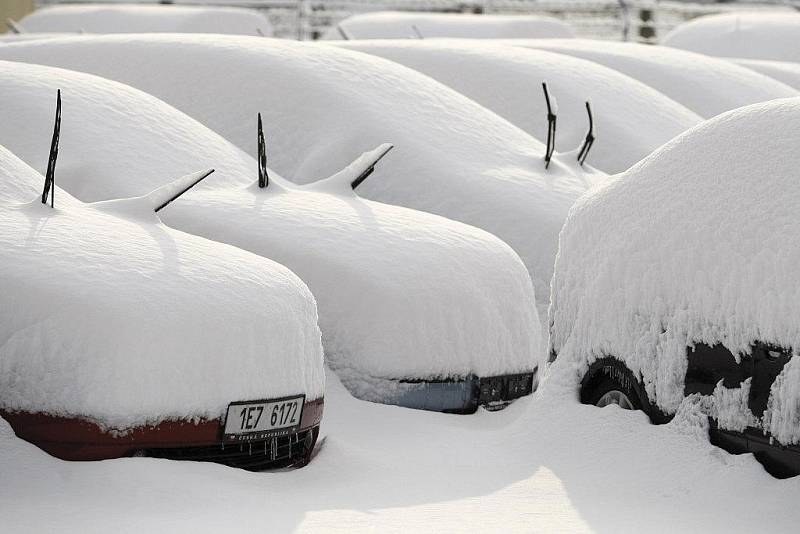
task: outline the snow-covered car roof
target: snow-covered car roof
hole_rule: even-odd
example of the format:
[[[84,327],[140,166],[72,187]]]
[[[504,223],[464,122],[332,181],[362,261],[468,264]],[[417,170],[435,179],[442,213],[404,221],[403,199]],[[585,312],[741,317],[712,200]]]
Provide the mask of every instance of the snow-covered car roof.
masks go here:
[[[21,149],[28,161],[40,160],[41,148],[36,151],[35,138],[46,139],[55,88],[60,86],[63,96],[62,129],[58,171],[66,188],[85,201],[142,194],[165,183],[162,172],[148,172],[144,168],[215,164],[216,173],[160,213],[165,224],[254,252],[288,266],[308,284],[317,299],[324,346],[328,362],[357,394],[358,377],[391,379],[480,376],[533,371],[541,355],[540,329],[531,280],[519,257],[506,244],[482,230],[429,214],[361,199],[351,190],[357,165],[328,180],[298,187],[270,170],[267,188],[259,189],[257,161],[200,124],[148,94],[97,76],[44,66],[0,61],[0,99],[15,102],[15,106],[0,110],[0,141]],[[365,182],[382,179],[383,165]],[[255,115],[248,121],[256,138]],[[376,392],[369,392],[372,400],[381,400]]]
[[[545,312],[558,234],[569,208],[593,178],[578,167],[574,155],[554,159],[546,171],[542,143],[471,100],[424,75],[388,60],[327,45],[300,43],[272,39],[218,36],[131,35],[73,38],[12,44],[0,47],[0,58],[56,65],[101,75],[147,91],[210,127],[252,155],[257,151],[252,119],[261,111],[268,141],[270,167],[295,183],[307,183],[337,172],[359,154],[387,141],[396,145],[392,155],[381,164],[381,173],[359,187],[359,196],[430,212],[485,229],[507,242],[522,257],[533,279],[540,314]]]
[[[325,33],[322,39],[391,39],[445,37],[492,38],[521,38],[572,37],[575,33],[570,25],[553,17],[537,15],[513,15],[436,13],[381,11],[353,15],[341,21]]]
[[[785,61],[746,59],[733,58],[731,61],[755,71],[773,78],[800,91],[800,63]]]
[[[800,50],[797,45],[800,28],[800,13],[787,8],[786,10],[765,12],[743,11],[699,17],[676,27],[663,38],[662,45],[688,50],[714,56],[800,62]]]
[[[700,121],[700,117],[641,82],[594,63],[559,54],[510,46],[494,45],[481,41],[457,40],[376,40],[342,42],[339,46],[376,55],[402,64],[429,76],[469,97],[544,142],[548,131],[546,102],[540,85],[545,81],[558,106],[556,151],[569,152],[581,146],[588,129],[588,117],[584,102],[591,101],[597,139],[586,161],[601,170],[612,173],[624,171],[663,144]]]
[[[747,105],[772,99],[799,96],[796,90],[771,78],[733,64],[725,60],[663,46],[580,39],[538,39],[517,41],[516,45],[552,51],[592,61],[623,73],[650,86],[685,106],[704,118],[709,118],[726,111]]]
[[[321,398],[324,387],[322,352],[314,299],[305,284],[285,267],[250,253],[162,226],[152,207],[153,196],[85,205],[55,186],[54,209],[40,201],[43,177],[0,146],[0,357],[0,408],[7,411],[21,411],[89,419],[108,429],[125,429],[172,419],[213,419],[221,417],[230,402],[306,393],[307,398]],[[46,157],[50,137],[44,137],[42,157]]]
[[[57,5],[40,8],[20,20],[17,25],[25,32],[76,32],[99,33],[145,33],[156,32],[234,34],[272,36],[272,27],[267,18],[256,10],[233,7],[175,5],[107,4],[89,4],[85,5]]]
[[[601,356],[620,357],[633,372],[641,375],[651,400],[672,414],[683,397],[683,381],[686,370],[686,347],[695,343],[722,344],[734,354],[748,352],[752,343],[759,341],[797,349],[800,345],[800,285],[798,278],[800,219],[796,216],[800,198],[797,148],[800,144],[800,99],[793,98],[752,105],[723,114],[686,132],[625,173],[599,185],[576,203],[562,231],[552,290],[550,316],[552,349],[569,365],[577,364],[581,370]]]

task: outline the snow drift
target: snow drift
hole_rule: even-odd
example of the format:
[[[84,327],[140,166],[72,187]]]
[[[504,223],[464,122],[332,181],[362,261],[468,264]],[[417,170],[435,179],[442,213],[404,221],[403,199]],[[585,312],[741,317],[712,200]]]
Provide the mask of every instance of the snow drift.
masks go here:
[[[597,133],[597,139],[587,160],[589,164],[610,173],[624,171],[663,144],[700,121],[698,116],[649,87],[612,70],[590,62],[544,51],[461,40],[385,41],[347,41],[340,46],[379,56],[403,64],[437,80],[467,96],[523,129],[544,143],[547,137],[546,105],[541,86],[544,81],[558,102],[556,148],[564,152],[574,150],[581,145],[588,129],[588,119],[584,102],[591,100]]]
[[[327,31],[322,39],[376,39],[387,38],[392,39],[442,37],[493,38],[524,38],[571,37],[575,34],[570,25],[552,17],[532,15],[490,15],[456,14],[413,12],[397,12],[385,11],[359,14],[348,17]]]
[[[800,50],[797,46],[798,34],[800,30],[800,13],[788,10],[767,12],[735,12],[701,17],[680,25],[667,34],[662,41],[663,45],[701,53],[713,56],[800,62]]]
[[[322,397],[324,386],[321,345],[314,300],[306,286],[286,268],[259,256],[164,227],[145,198],[84,205],[56,186],[54,210],[38,200],[44,178],[0,146],[0,340],[0,408],[88,418],[108,428],[121,429],[173,419],[221,417],[229,402],[304,393],[310,398]],[[50,138],[44,138],[44,156]]]
[[[625,173],[598,186],[574,206],[562,232],[552,289],[551,322],[551,346],[558,354],[557,366],[576,366],[580,377],[594,359],[612,354],[641,376],[649,397],[668,413],[674,413],[683,397],[683,382],[687,366],[686,347],[695,343],[722,344],[734,354],[748,352],[755,340],[795,349],[800,346],[800,284],[797,267],[800,251],[796,245],[800,224],[797,215],[800,193],[797,171],[800,160],[796,148],[800,142],[800,98],[758,104],[725,113],[683,134]],[[800,408],[795,357],[784,370],[785,379],[776,381],[765,419],[772,429],[793,429],[776,435],[783,443],[798,442]],[[747,420],[752,414],[738,413],[724,424]]]
[[[231,7],[171,5],[107,4],[90,4],[86,5],[59,5],[40,8],[19,21],[19,25],[27,32],[74,32],[103,33],[147,33],[154,32],[234,34],[272,36],[272,28],[267,18],[255,10]]]
[[[797,96],[796,90],[775,80],[724,60],[662,46],[577,39],[543,39],[519,41],[515,44],[568,55],[588,60],[616,70],[648,85],[705,118],[709,118],[726,111],[751,104],[774,99]]]
[[[307,183],[339,171],[356,155],[389,141],[397,147],[381,165],[381,172],[358,188],[360,196],[426,211],[477,226],[502,238],[521,256],[533,279],[540,313],[544,313],[559,231],[570,206],[592,179],[576,166],[574,153],[553,161],[545,171],[543,144],[471,100],[425,76],[392,62],[360,53],[328,46],[257,38],[161,35],[157,36],[104,36],[19,43],[0,47],[0,58],[44,63],[85,71],[127,83],[163,99],[216,131],[250,154],[256,153],[253,119],[259,111],[263,114],[271,167],[295,183]]]
[[[0,142],[6,141],[32,162],[47,160],[40,155],[52,120],[52,96],[58,86],[62,88],[64,107],[57,179],[84,201],[143,194],[165,183],[164,173],[156,169],[215,163],[216,173],[159,214],[168,225],[243,248],[287,265],[309,285],[319,305],[319,322],[328,363],[341,374],[353,392],[371,400],[382,400],[387,391],[360,388],[367,378],[389,379],[482,376],[534,370],[540,355],[540,328],[530,277],[519,258],[505,243],[483,231],[433,215],[357,198],[350,185],[360,162],[323,182],[297,187],[270,170],[267,188],[258,188],[256,161],[203,126],[148,94],[95,76],[45,66],[0,62],[0,99],[17,103],[0,111]],[[383,178],[383,161],[374,174],[362,186]],[[255,115],[248,121],[256,138]]]

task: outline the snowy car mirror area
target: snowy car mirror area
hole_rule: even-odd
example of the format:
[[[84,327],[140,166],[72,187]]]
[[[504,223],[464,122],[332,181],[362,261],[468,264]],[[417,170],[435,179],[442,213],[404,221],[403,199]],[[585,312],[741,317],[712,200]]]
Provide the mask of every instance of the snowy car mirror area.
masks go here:
[[[203,1],[74,3],[69,0],[0,2],[0,38],[0,533],[7,532],[401,532],[737,533],[797,531],[800,488],[800,248],[800,64],[793,35],[799,16],[789,7],[648,2],[550,4],[480,0]]]
[[[796,382],[798,323],[796,265],[800,253],[792,245],[799,230],[796,215],[800,192],[796,179],[796,149],[800,140],[800,99],[787,99],[740,108],[701,124],[661,148],[635,167],[598,187],[576,204],[562,231],[550,309],[552,369],[576,374],[581,381],[581,400],[601,406],[613,403],[644,410],[656,422],[688,410],[686,402],[711,418],[711,440],[735,452],[753,452],[770,471],[780,476],[800,474],[800,433]],[[583,268],[577,258],[593,258],[591,269]]]

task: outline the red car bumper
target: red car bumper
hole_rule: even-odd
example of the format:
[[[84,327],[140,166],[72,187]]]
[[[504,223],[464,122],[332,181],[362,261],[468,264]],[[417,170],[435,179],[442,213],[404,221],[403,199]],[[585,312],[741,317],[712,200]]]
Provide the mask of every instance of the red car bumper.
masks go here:
[[[225,442],[222,437],[223,421],[219,419],[199,421],[165,421],[154,426],[141,426],[121,434],[103,430],[96,424],[83,419],[54,416],[38,413],[0,411],[0,415],[11,425],[17,436],[35,445],[54,456],[66,460],[98,460],[134,456],[145,456],[215,462],[255,470],[292,465],[303,465],[308,461],[316,440],[324,406],[324,398],[305,402],[300,427],[296,433],[291,435],[248,442]]]

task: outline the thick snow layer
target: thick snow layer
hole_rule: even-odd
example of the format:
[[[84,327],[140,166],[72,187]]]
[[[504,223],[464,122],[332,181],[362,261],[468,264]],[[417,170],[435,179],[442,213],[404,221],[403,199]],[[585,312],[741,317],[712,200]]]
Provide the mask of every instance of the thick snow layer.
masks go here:
[[[44,178],[0,147],[0,296],[0,408],[85,417],[109,428],[122,429],[169,419],[221,417],[229,402],[304,393],[310,398],[321,397],[325,385],[315,302],[307,287],[285,267],[233,247],[212,242],[163,226],[144,198],[84,205],[56,186],[54,210],[37,199]]]
[[[552,285],[551,344],[565,365],[575,365],[579,375],[599,356],[612,355],[625,361],[634,373],[641,374],[649,396],[666,412],[675,412],[683,396],[683,382],[687,365],[686,346],[697,342],[725,344],[735,355],[746,351],[755,340],[787,347],[800,347],[800,283],[796,266],[800,260],[800,248],[793,245],[800,230],[797,208],[800,198],[797,147],[800,143],[800,99],[788,99],[753,105],[720,115],[670,142],[631,170],[598,186],[575,205],[562,231],[556,269]],[[796,384],[787,379],[785,391],[793,397],[772,400],[780,410],[767,416],[772,427],[784,428],[784,416],[797,417]]]
[[[485,15],[381,11],[383,12],[362,13],[348,17],[326,32],[322,39],[396,39],[442,37],[459,37],[488,39],[495,38],[527,38],[572,37],[574,32],[570,25],[552,17],[532,15]]]
[[[19,21],[19,25],[27,32],[77,32],[100,33],[147,33],[154,32],[234,34],[272,36],[272,28],[266,17],[255,10],[231,7],[119,4],[90,4],[86,5],[60,5],[41,8],[28,15]]]
[[[784,61],[745,59],[741,59],[733,58],[732,61],[740,65],[773,78],[800,91],[800,63]]]
[[[29,162],[47,166],[43,152],[49,145],[55,87],[61,87],[63,100],[61,144],[57,169],[58,182],[84,201],[143,195],[165,183],[165,172],[201,165],[218,169],[205,182],[160,213],[167,225],[246,249],[284,264],[308,283],[318,302],[326,357],[357,395],[361,379],[456,377],[472,373],[483,376],[533,370],[541,355],[540,327],[531,282],[524,265],[509,247],[487,232],[429,214],[357,198],[350,185],[359,169],[353,167],[310,187],[300,188],[271,173],[268,189],[257,188],[257,163],[226,140],[161,101],[136,89],[88,74],[44,66],[0,61],[0,100],[16,102],[14,106],[0,110],[0,138]],[[371,180],[379,180],[391,155],[381,162]],[[255,116],[248,121],[255,138]]]
[[[735,534],[763,531],[768,517],[768,531],[792,533],[800,522],[800,509],[796,505],[800,479],[774,480],[750,455],[732,456],[711,445],[690,419],[681,418],[668,425],[651,425],[641,413],[579,405],[572,390],[519,400],[504,411],[466,417],[410,410],[358,401],[345,392],[334,375],[329,375],[322,443],[314,460],[304,469],[269,473],[249,473],[217,465],[139,458],[90,463],[62,462],[15,438],[10,427],[0,419],[0,505],[3,528],[13,532],[108,532],[110,526],[121,531],[201,533],[240,532],[540,532],[565,533],[618,532]],[[753,513],[754,495],[758,501],[758,513]]]
[[[506,241],[522,258],[533,279],[540,314],[545,314],[558,234],[569,208],[594,177],[577,168],[574,153],[562,154],[545,171],[542,144],[518,128],[460,94],[415,71],[381,58],[330,46],[258,38],[150,35],[89,37],[20,43],[0,47],[0,58],[49,64],[90,72],[127,83],[159,97],[207,125],[249,153],[256,154],[253,119],[259,111],[263,114],[270,166],[295,183],[308,183],[338,171],[357,155],[387,141],[396,145],[393,153],[380,164],[380,173],[368,179],[359,189],[359,196],[427,211],[482,228]]]
[[[672,138],[701,121],[698,116],[651,88],[633,79],[591,62],[549,52],[463,40],[391,40],[342,42],[341,46],[386,58],[421,72],[453,88],[523,129],[544,143],[547,137],[546,102],[540,85],[546,81],[552,97],[558,100],[556,148],[562,152],[579,148],[589,130],[585,101],[591,101],[595,122],[596,141],[587,160],[589,164],[610,173],[622,172]]]
[[[663,45],[692,51],[713,56],[800,62],[800,49],[797,45],[800,28],[800,13],[788,10],[775,12],[735,12],[701,17],[680,25],[667,34],[662,41]]]
[[[774,99],[798,96],[798,91],[771,78],[724,60],[662,46],[578,39],[540,39],[517,41],[519,45],[560,53],[592,61],[623,73],[648,85],[705,118],[709,118],[726,111],[751,104]],[[616,87],[609,87],[609,92],[615,91]]]

